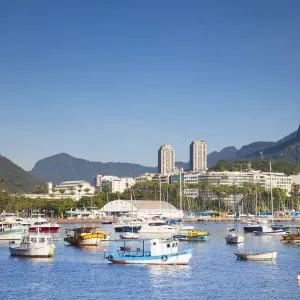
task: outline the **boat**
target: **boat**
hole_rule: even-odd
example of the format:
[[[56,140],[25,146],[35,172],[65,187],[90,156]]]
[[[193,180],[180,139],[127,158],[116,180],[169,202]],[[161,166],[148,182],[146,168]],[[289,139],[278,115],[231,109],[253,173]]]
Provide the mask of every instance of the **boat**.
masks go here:
[[[60,229],[60,225],[56,223],[50,222],[42,216],[45,216],[42,214],[34,214],[27,220],[28,222],[28,231],[31,232],[35,232],[39,231],[41,233],[58,233]]]
[[[102,241],[108,240],[110,237],[110,235],[105,233],[102,231],[100,226],[83,226],[78,228],[70,229],[66,229],[67,238],[66,236],[63,240],[74,246],[97,246]],[[67,233],[71,231],[73,231],[73,236]]]
[[[254,231],[254,234],[260,236],[264,235],[268,235],[273,236],[280,235],[280,236],[288,233],[288,230],[283,228],[282,226],[275,225],[270,225],[262,224],[262,225],[258,227],[256,231]],[[272,166],[270,161],[270,188],[271,208],[271,212],[272,224],[273,224],[274,211],[273,208],[273,197],[272,178]]]
[[[204,242],[202,241],[207,241],[209,233],[208,232],[194,231],[189,231],[187,235],[179,234],[173,235],[173,239],[181,241],[199,241]]]
[[[126,232],[122,233],[119,237],[122,239],[138,239],[138,237],[139,237],[137,233],[131,232]]]
[[[22,236],[20,244],[16,244],[15,241],[10,241],[9,248],[11,256],[17,256],[26,257],[39,258],[50,257],[54,255],[55,244],[53,244],[53,240],[50,234],[41,234],[38,232],[33,234],[31,233],[26,233]]]
[[[293,242],[295,243],[300,242],[300,227],[292,227],[292,232],[285,235],[282,235],[283,241],[288,242]]]
[[[239,244],[244,242],[244,237],[240,235],[239,236],[238,229],[237,210],[236,192],[236,185],[234,182],[234,198],[235,216],[235,225],[234,229],[230,230],[230,232],[225,236],[226,243],[231,244]]]
[[[13,222],[7,221],[2,221],[0,224],[0,240],[5,240],[9,241],[14,240],[20,240],[22,236],[22,235],[26,230],[26,228],[19,224]]]
[[[236,258],[242,260],[257,261],[273,261],[276,259],[278,251],[273,251],[275,252],[263,252],[259,253],[249,252],[251,253],[234,252],[234,254],[238,257]]]
[[[181,251],[178,250],[178,242],[171,239],[149,239],[150,245],[150,250],[146,251],[145,244],[146,240],[142,240],[142,247],[138,247],[134,249],[130,246],[126,245],[124,240],[124,246],[120,247],[120,249],[112,252],[105,253],[105,258],[113,263],[122,264],[138,264],[161,265],[187,265],[192,257],[193,249],[189,249]],[[132,245],[132,241],[127,243],[130,243],[128,244]]]

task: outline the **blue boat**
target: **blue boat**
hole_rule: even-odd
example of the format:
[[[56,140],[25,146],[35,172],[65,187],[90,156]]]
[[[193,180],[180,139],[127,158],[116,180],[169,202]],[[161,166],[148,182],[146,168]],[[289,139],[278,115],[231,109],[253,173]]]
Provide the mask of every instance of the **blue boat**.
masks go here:
[[[111,252],[105,253],[105,258],[113,263],[122,264],[139,264],[162,265],[187,265],[191,259],[192,255],[194,249],[189,249],[181,251],[178,250],[178,243],[180,242],[170,239],[149,239],[150,245],[150,249],[146,250],[145,244],[146,240],[139,241],[143,244],[139,247],[133,248],[133,242],[131,241],[124,242],[123,246],[116,250]]]

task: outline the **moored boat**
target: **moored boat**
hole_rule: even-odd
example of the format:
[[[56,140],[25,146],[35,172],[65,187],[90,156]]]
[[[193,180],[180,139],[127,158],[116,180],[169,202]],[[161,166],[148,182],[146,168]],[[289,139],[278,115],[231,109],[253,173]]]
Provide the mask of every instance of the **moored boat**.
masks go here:
[[[131,232],[126,232],[122,233],[119,237],[122,239],[138,239],[138,237],[139,237],[137,233]]]
[[[292,232],[284,235],[282,235],[283,241],[288,242],[292,242],[296,243],[300,242],[300,227],[292,227]]]
[[[22,236],[22,235],[26,230],[26,228],[21,225],[12,222],[6,221],[4,221],[0,223],[0,240],[8,240],[6,241],[14,240],[20,240]]]
[[[253,261],[273,261],[276,259],[278,251],[273,251],[275,252],[267,252],[255,253],[249,252],[251,253],[234,252],[234,253],[237,257],[237,259]]]
[[[53,242],[52,238],[50,234],[41,234],[37,233],[37,234],[26,233],[22,236],[20,244],[16,244],[15,242],[10,242],[9,248],[11,256],[17,256],[26,257],[39,258],[50,257],[54,255],[55,246]]]
[[[192,256],[193,249],[191,249],[180,251],[178,249],[178,242],[171,239],[150,239],[150,250],[147,251],[145,248],[145,244],[146,240],[142,240],[142,248],[138,247],[133,250],[131,246],[126,246],[124,241],[124,246],[120,247],[120,250],[114,251],[110,253],[106,253],[105,256],[106,259],[113,263],[124,264],[138,264],[161,265],[187,265],[189,262]]]
[[[74,246],[97,246],[102,241],[108,240],[110,236],[110,235],[101,231],[101,227],[99,226],[85,226],[81,227],[72,229],[66,229],[67,237],[64,238],[64,242],[65,241]],[[71,231],[73,231],[73,236],[67,233]]]

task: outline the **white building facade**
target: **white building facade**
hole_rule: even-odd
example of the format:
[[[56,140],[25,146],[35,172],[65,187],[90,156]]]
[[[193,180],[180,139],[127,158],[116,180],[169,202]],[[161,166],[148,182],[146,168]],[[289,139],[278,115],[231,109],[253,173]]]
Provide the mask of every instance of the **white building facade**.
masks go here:
[[[190,170],[193,171],[203,171],[207,170],[207,146],[205,142],[200,140],[194,140],[190,145]]]
[[[171,145],[163,145],[159,148],[158,153],[158,173],[162,174],[164,175],[169,174],[174,170],[175,166],[175,151],[172,147]]]

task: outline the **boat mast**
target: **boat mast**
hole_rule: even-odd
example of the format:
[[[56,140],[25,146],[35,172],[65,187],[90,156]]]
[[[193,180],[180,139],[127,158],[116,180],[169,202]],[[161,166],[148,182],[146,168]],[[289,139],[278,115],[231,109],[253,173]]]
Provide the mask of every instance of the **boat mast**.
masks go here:
[[[162,213],[161,197],[162,192],[161,185],[161,175],[159,175],[159,179],[160,189],[160,194],[159,192],[160,196],[159,200],[160,202],[160,213]]]
[[[236,185],[234,181],[234,205],[235,221],[235,231],[238,235],[238,223],[237,212],[237,208],[236,193]]]
[[[180,186],[180,190],[179,195],[180,193],[179,197],[180,195],[180,211],[182,211],[182,183],[181,172],[181,168],[179,169],[180,171],[180,182],[179,180]]]
[[[271,198],[271,213],[272,215],[271,214],[272,220],[272,225],[273,223],[273,199],[272,184],[272,173],[271,160],[270,163],[270,184],[271,194],[270,192]]]

